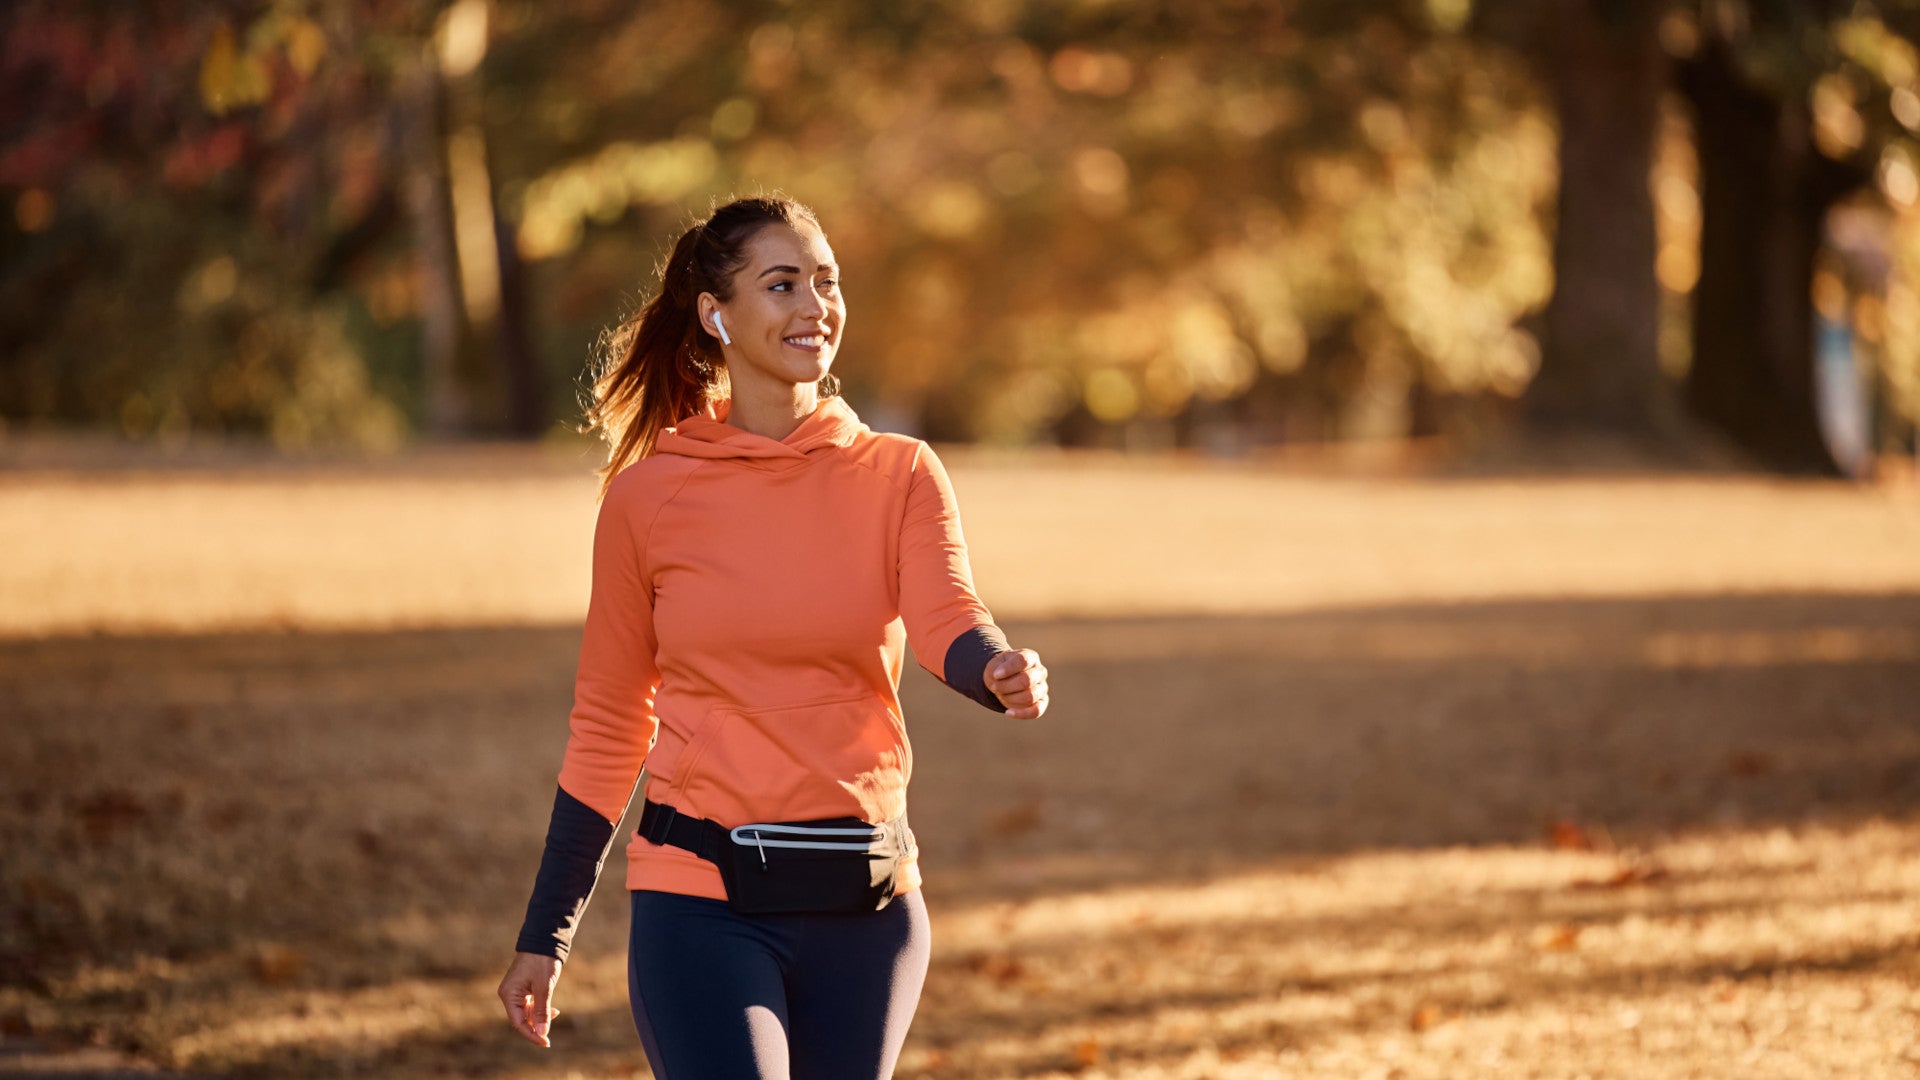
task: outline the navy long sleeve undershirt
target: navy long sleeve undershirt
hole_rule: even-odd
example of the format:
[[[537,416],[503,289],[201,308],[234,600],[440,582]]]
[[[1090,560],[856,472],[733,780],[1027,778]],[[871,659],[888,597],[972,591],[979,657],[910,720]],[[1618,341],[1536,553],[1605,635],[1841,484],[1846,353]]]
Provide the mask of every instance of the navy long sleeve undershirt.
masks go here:
[[[562,789],[557,788],[545,845],[523,924],[516,942],[516,951],[551,957],[564,962],[569,955],[572,939],[613,843],[617,826]],[[990,658],[1011,648],[998,627],[975,627],[956,638],[948,648],[942,667],[945,684],[996,713],[1005,709],[985,684],[985,669]]]

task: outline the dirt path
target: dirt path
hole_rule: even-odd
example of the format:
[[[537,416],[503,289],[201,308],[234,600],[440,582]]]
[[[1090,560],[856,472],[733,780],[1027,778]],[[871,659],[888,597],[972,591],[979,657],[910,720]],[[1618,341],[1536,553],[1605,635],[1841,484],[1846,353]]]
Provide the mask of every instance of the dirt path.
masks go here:
[[[983,587],[1019,638],[1048,656],[1060,702],[1043,724],[1011,725],[909,672],[915,819],[926,852],[937,961],[900,1075],[933,1077],[1512,1076],[1912,1077],[1920,1063],[1920,858],[1920,505],[1871,492],[1746,480],[1402,481],[1320,479],[1231,469],[1015,468],[985,460],[956,468]],[[325,497],[258,476],[0,480],[0,695],[11,745],[0,766],[0,1052],[26,1038],[208,1076],[639,1076],[645,1071],[624,1007],[622,896],[602,890],[562,986],[559,1048],[541,1056],[507,1033],[490,999],[539,851],[584,601],[578,481],[524,471],[506,486],[441,468],[422,474],[320,476]],[[475,535],[450,546],[408,536],[451,521]],[[179,616],[175,633],[134,633],[158,612]],[[111,637],[56,632],[117,624]]]

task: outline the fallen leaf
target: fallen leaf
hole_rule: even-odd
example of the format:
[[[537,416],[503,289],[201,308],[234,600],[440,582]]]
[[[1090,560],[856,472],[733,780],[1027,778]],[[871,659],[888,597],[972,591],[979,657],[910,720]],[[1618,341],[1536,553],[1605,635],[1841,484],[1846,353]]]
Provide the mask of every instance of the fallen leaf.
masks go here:
[[[1606,878],[1577,880],[1573,887],[1583,889],[1619,888],[1660,882],[1671,875],[1665,868],[1650,864],[1631,863],[1622,866]]]
[[[1074,1058],[1076,1065],[1082,1068],[1090,1067],[1098,1063],[1101,1057],[1101,1047],[1097,1040],[1089,1038],[1080,1041],[1074,1048]]]
[[[251,968],[256,979],[266,985],[283,985],[293,980],[305,971],[307,964],[304,954],[288,946],[274,944],[263,946],[255,952],[251,959]]]
[[[1424,1032],[1444,1022],[1447,1018],[1442,1009],[1435,1003],[1427,1002],[1420,1005],[1415,1009],[1410,1020],[1410,1028],[1415,1032]]]
[[[1578,948],[1578,940],[1582,931],[1581,927],[1569,924],[1563,924],[1553,928],[1538,941],[1538,948],[1547,951],[1572,951]]]
[[[106,788],[97,791],[87,798],[77,808],[82,827],[91,842],[97,845],[109,842],[120,832],[137,824],[149,816],[150,806],[134,793],[124,788]]]
[[[1595,848],[1592,840],[1585,829],[1577,823],[1569,820],[1560,819],[1552,822],[1549,829],[1549,839],[1552,846],[1559,850],[1591,851]]]
[[[1042,805],[1040,799],[1032,799],[1000,811],[988,818],[985,824],[986,831],[995,837],[1006,838],[1038,830],[1042,823]]]
[[[1018,981],[1026,975],[1026,969],[1020,961],[1011,957],[989,954],[982,954],[968,959],[966,967],[975,973],[994,980],[1004,986]]]

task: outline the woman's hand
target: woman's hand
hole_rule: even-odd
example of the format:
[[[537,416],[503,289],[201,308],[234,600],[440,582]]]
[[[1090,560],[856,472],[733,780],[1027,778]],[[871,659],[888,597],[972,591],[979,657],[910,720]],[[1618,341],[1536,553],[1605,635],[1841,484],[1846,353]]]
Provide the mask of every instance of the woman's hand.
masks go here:
[[[1006,708],[1007,715],[1022,719],[1036,719],[1045,712],[1049,699],[1046,669],[1035,651],[1028,649],[1000,652],[986,663],[984,675],[986,686]]]
[[[560,1012],[551,1006],[552,994],[561,970],[561,962],[553,958],[530,953],[521,952],[516,954],[498,989],[498,995],[505,1006],[511,1024],[516,1032],[542,1047],[550,1047],[549,1024]]]

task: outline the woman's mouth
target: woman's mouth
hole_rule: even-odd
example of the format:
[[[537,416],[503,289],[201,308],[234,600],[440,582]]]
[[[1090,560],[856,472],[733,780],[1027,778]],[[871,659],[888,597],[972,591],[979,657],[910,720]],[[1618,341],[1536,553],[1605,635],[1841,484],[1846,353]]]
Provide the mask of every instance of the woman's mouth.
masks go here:
[[[810,335],[792,336],[782,339],[786,344],[805,351],[817,352],[823,349],[826,339],[823,335]]]

